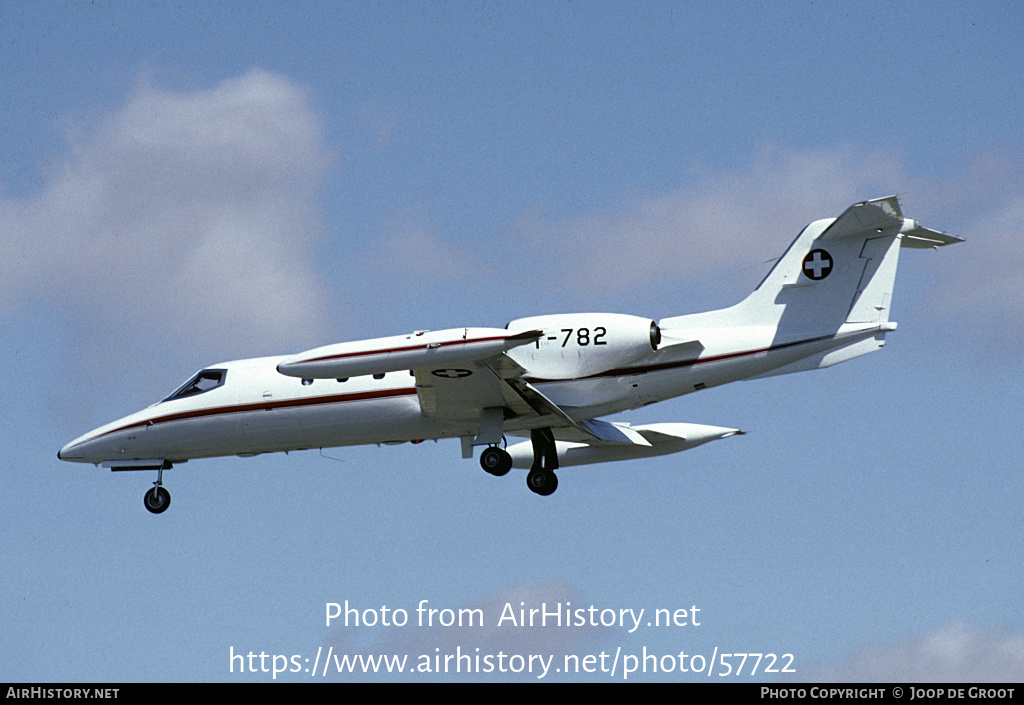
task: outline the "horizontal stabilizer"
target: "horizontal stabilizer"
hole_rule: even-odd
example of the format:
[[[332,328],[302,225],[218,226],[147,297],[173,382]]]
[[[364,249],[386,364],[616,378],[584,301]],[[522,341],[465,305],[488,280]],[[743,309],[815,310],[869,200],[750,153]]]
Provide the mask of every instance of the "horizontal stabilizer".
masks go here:
[[[871,200],[852,205],[833,222],[818,239],[823,243],[855,237],[859,238],[868,233],[881,233],[887,230],[897,230],[902,227],[904,221],[897,198],[891,195],[890,197]]]
[[[850,207],[832,223],[818,240],[823,242],[840,240],[849,237],[860,237],[872,232],[879,234],[897,228],[903,247],[924,249],[964,242],[962,238],[926,228],[919,225],[915,219],[903,218],[897,196],[892,196],[858,203]]]
[[[919,226],[915,220],[905,219],[904,226],[901,230],[901,247],[924,249],[931,248],[964,242],[965,239],[938,231]]]

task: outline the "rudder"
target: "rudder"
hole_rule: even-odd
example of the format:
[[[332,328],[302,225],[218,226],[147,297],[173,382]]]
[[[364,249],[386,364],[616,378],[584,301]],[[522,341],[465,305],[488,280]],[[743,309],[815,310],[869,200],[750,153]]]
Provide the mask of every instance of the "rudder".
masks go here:
[[[800,335],[833,333],[846,323],[884,323],[888,321],[899,255],[900,246],[935,246],[960,242],[958,238],[922,228],[914,221],[903,217],[896,196],[862,202],[851,206],[839,218],[815,221],[804,229],[753,293],[734,308],[741,324],[778,326],[780,332]]]

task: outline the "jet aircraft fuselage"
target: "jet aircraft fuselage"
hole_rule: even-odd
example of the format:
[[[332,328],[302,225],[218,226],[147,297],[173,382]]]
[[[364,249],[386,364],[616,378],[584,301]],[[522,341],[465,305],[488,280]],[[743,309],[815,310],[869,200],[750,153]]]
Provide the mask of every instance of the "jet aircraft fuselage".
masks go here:
[[[461,438],[463,457],[472,457],[474,446],[485,446],[480,463],[490,473],[503,476],[513,466],[530,468],[526,482],[537,494],[550,494],[557,485],[557,467],[672,453],[739,433],[739,429],[688,423],[665,423],[640,426],[603,421],[598,418],[738,380],[826,367],[880,348],[896,324],[888,320],[899,249],[935,247],[961,241],[902,217],[895,197],[855,204],[838,218],[817,221],[805,228],[754,292],[735,307],[656,320],[617,313],[557,314],[514,320],[504,328],[456,328],[330,345],[293,355],[232,361],[206,367],[164,400],[82,436],[59,450],[60,459],[102,465],[115,470],[156,470],[160,473],[145,506],[156,513],[165,510],[171,498],[162,485],[162,472],[177,463],[205,457],[267,453],[374,443],[383,444]],[[505,448],[500,447],[506,436],[525,436],[531,440]]]

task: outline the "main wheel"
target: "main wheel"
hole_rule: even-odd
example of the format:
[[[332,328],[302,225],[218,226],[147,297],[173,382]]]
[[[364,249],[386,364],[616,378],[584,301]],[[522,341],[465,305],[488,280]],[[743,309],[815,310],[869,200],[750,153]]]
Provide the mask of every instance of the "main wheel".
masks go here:
[[[553,493],[557,488],[558,480],[554,472],[544,469],[533,470],[528,474],[527,481],[528,487],[534,492],[543,496],[547,496]]]
[[[171,499],[169,492],[161,486],[154,486],[144,495],[144,504],[147,510],[155,514],[163,513],[169,506]]]
[[[495,476],[502,476],[508,473],[512,466],[512,458],[508,452],[495,446],[492,446],[485,449],[480,456],[480,463],[482,468],[487,472]]]

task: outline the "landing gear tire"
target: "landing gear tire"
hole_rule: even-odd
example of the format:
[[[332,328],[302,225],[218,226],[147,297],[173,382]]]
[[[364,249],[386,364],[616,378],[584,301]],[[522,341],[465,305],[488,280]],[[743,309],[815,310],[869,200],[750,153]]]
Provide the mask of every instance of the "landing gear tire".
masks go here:
[[[543,469],[531,470],[527,478],[527,483],[530,490],[542,496],[546,496],[550,495],[557,489],[558,481],[557,477],[553,471]]]
[[[485,449],[480,456],[480,463],[482,468],[487,472],[495,476],[503,476],[508,473],[512,466],[512,458],[508,452],[495,446],[492,446]]]
[[[169,492],[161,486],[154,486],[144,495],[144,504],[147,510],[155,514],[163,513],[169,506],[171,499]]]

